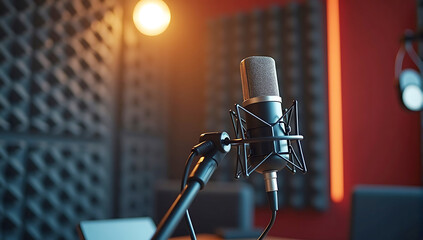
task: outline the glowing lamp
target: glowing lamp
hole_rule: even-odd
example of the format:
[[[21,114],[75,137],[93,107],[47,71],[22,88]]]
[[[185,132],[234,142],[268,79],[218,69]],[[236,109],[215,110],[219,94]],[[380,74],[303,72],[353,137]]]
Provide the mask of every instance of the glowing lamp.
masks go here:
[[[168,26],[170,22],[171,16],[170,11],[166,3],[161,0],[140,0],[136,5],[134,9],[133,16],[133,20],[138,30],[142,33],[149,36],[153,36],[158,35],[165,31]]]
[[[344,178],[343,155],[343,137],[342,102],[341,58],[340,26],[339,3],[340,0],[327,0],[327,24],[328,58],[328,84],[329,106],[329,123],[330,159],[330,178],[331,198],[333,201],[338,203],[343,201],[344,197]]]
[[[406,69],[400,74],[399,79],[399,84],[402,102],[407,109],[413,111],[421,111],[423,108],[423,95],[422,82],[420,76],[418,72],[412,69]]]

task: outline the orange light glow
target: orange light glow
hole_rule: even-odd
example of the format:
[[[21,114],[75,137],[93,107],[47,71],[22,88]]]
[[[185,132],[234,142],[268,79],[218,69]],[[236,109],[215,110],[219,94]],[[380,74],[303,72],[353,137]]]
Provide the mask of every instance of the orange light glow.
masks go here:
[[[341,74],[341,60],[340,37],[339,10],[339,0],[327,0],[327,23],[328,59],[328,77],[329,111],[330,164],[330,177],[331,199],[335,202],[341,202],[344,197],[344,180],[343,157],[343,137],[342,114],[342,97]]]
[[[136,26],[139,31],[146,35],[153,36],[157,35],[165,31],[168,26],[170,22],[171,16],[170,11],[166,3],[161,0],[142,0],[137,3],[134,9],[133,16],[133,20]]]

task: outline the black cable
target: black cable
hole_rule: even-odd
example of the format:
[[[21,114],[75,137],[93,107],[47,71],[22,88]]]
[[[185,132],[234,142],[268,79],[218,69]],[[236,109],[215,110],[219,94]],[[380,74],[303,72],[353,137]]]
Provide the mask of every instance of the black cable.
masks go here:
[[[186,162],[181,184],[181,191],[183,190],[187,182],[190,167],[194,158],[197,154],[195,151],[192,151],[189,156]],[[190,236],[192,240],[196,240],[196,235],[194,229],[189,213],[188,208],[185,212],[185,218],[184,216],[189,232]]]
[[[269,191],[271,192],[267,192],[268,202],[269,200],[269,206],[272,212],[273,211],[277,211],[278,209],[278,198],[277,191]]]
[[[214,146],[213,142],[209,141],[203,141],[192,148],[191,152],[186,162],[181,184],[181,191],[182,191],[187,183],[189,172],[192,162],[195,156],[199,155],[203,155],[210,151],[210,150],[214,148]]]
[[[185,220],[188,227],[189,232],[191,240],[195,240],[197,239],[196,236],[194,229],[189,213],[188,208],[185,213]]]
[[[264,239],[272,227],[275,221],[276,217],[276,212],[278,211],[272,211],[272,216],[270,221],[266,228],[263,232],[258,239],[259,240],[260,240]]]
[[[270,191],[268,192],[267,193],[268,200],[269,202],[269,206],[272,212],[272,216],[270,221],[268,225],[258,239],[259,240],[264,239],[272,227],[275,221],[276,217],[276,213],[278,209],[278,198],[277,191]]]
[[[182,179],[181,186],[180,190],[182,191],[184,188],[187,182],[189,172],[190,168],[190,167],[194,158],[197,154],[196,152],[192,151],[189,156],[185,164],[185,167]]]

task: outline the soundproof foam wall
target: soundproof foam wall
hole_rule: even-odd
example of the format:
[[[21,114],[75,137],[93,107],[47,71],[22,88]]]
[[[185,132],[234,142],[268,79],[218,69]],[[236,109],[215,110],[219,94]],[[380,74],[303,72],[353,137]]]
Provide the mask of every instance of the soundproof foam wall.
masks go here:
[[[154,71],[154,60],[148,67],[135,61],[131,53],[140,50],[140,40],[127,44],[121,44],[131,31],[130,27],[123,27],[124,4],[116,0],[18,0],[0,1],[0,239],[77,239],[76,226],[81,220],[136,216],[151,216],[153,200],[153,178],[163,173],[165,153],[161,112],[151,111],[161,107],[163,100],[156,97],[161,84],[160,79],[156,81],[156,75],[145,70]],[[142,51],[137,54],[143,56]]]

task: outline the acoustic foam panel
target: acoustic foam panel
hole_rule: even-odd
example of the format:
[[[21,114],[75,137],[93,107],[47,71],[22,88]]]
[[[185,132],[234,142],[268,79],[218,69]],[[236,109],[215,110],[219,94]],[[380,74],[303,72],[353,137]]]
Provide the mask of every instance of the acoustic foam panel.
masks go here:
[[[125,2],[110,0],[36,0],[0,1],[0,239],[77,239],[75,226],[80,220],[112,218],[130,212],[137,216],[150,214],[153,200],[148,198],[152,193],[152,178],[160,175],[151,173],[152,169],[163,168],[165,154],[163,150],[164,142],[157,129],[163,129],[159,124],[164,116],[146,113],[160,107],[163,101],[153,97],[158,91],[148,93],[148,89],[160,89],[154,75],[149,77],[142,75],[137,78],[143,82],[130,93],[131,85],[125,85],[130,76],[119,73],[128,71],[133,73],[146,72],[149,66],[130,65],[123,69],[122,55],[135,50],[129,46],[122,52],[122,15]],[[141,196],[135,210],[130,207],[120,208],[124,203],[132,201],[131,196]],[[117,119],[126,119],[130,113],[139,117],[133,123],[144,126],[127,125]],[[142,100],[123,104],[119,96],[136,96]],[[130,189],[119,197],[121,191],[134,183],[142,183],[134,190]],[[122,182],[118,181],[120,176],[130,176],[134,182]],[[136,149],[135,155],[126,152],[125,144]],[[134,163],[141,165],[138,172],[126,166]],[[142,51],[137,54],[141,57],[145,55]],[[155,140],[149,140],[154,134]],[[152,164],[144,169],[146,164]]]
[[[29,89],[31,73],[30,67],[32,51],[31,44],[32,35],[31,24],[31,17],[34,11],[35,5],[21,1],[1,1],[0,4],[0,130],[22,132],[27,130],[29,125],[28,113],[29,103]]]
[[[130,137],[126,137],[122,143],[121,187],[120,194],[121,201],[120,204],[120,217],[127,217],[153,216],[154,199],[154,187],[158,179],[164,179],[166,172],[164,171],[165,167],[165,151],[163,151],[164,139],[149,137],[141,137],[134,136]]]
[[[119,132],[120,143],[120,153],[118,179],[119,206],[119,217],[153,216],[154,196],[153,192],[156,180],[166,178],[166,143],[164,139],[167,127],[166,108],[164,107],[166,102],[166,90],[163,72],[163,58],[160,54],[160,49],[143,42],[143,38],[132,22],[132,9],[138,1],[132,0],[126,3],[127,11],[131,14],[125,14],[123,21],[124,25],[123,40],[125,46],[122,59],[125,70],[122,75],[121,119],[122,125]]]
[[[40,5],[38,5],[33,17],[33,54],[32,65],[33,79],[30,92],[32,99],[30,108],[31,120],[31,131],[51,134],[99,138],[110,137],[108,127],[111,123],[112,116],[109,95],[113,93],[113,84],[115,73],[113,67],[116,61],[112,56],[117,56],[119,38],[113,35],[120,32],[116,23],[120,16],[113,11],[113,2],[93,1],[74,2],[70,1],[45,1]]]

